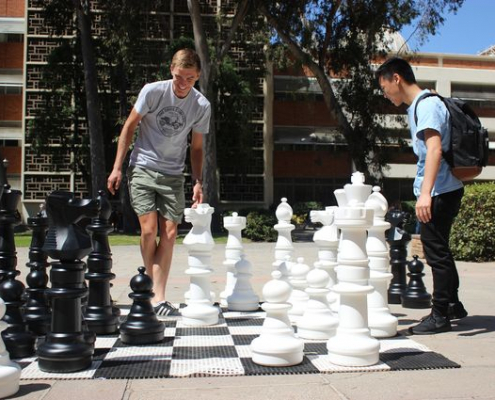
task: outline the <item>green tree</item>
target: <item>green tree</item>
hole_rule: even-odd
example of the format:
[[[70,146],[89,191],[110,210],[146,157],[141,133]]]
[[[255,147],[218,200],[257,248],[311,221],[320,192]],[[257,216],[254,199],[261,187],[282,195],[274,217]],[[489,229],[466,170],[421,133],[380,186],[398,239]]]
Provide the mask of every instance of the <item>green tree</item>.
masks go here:
[[[417,32],[423,38],[435,33],[437,26],[444,21],[443,14],[447,12],[456,12],[464,0],[284,0],[257,0],[256,4],[260,12],[266,19],[274,31],[273,41],[274,45],[284,45],[295,60],[309,68],[321,88],[325,102],[330,112],[334,113],[346,142],[356,169],[380,179],[385,162],[382,143],[387,141],[386,131],[382,128],[376,115],[378,99],[372,65],[376,59],[385,55],[384,47],[388,33],[398,31],[421,15]],[[330,76],[343,79],[329,79]]]

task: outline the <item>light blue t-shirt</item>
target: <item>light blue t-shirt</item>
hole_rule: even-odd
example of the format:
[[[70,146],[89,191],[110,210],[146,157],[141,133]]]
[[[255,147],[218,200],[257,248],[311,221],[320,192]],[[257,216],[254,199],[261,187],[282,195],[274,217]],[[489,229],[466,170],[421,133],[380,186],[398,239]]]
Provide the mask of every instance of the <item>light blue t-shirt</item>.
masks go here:
[[[417,108],[417,126],[415,121],[414,114],[416,103],[420,96],[430,91],[424,89],[414,100],[408,109],[408,113],[413,149],[418,158],[417,165],[417,172],[413,187],[414,195],[419,198],[424,177],[425,163],[427,151],[424,139],[424,130],[428,129],[432,129],[440,133],[441,137],[442,150],[445,152],[449,149],[450,137],[450,126],[449,113],[445,105],[438,97],[434,96],[428,97],[420,101]],[[453,176],[446,160],[442,157],[439,171],[434,185],[431,192],[431,196],[435,196],[457,190],[463,187],[463,183]]]
[[[211,110],[209,100],[193,87],[185,98],[178,98],[173,91],[171,79],[148,84],[143,87],[134,106],[135,110],[142,116],[139,133],[130,158],[130,165],[143,167],[170,175],[180,175],[184,170],[187,147],[187,136],[192,131],[203,134],[208,134]]]

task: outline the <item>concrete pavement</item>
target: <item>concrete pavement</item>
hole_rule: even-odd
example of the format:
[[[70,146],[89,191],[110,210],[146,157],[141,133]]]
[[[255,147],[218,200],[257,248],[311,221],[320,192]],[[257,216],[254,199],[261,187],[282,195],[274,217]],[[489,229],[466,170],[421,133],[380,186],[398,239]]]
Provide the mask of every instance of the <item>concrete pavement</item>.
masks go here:
[[[469,313],[468,317],[454,324],[452,332],[428,336],[413,336],[414,340],[460,364],[462,368],[450,369],[378,372],[235,377],[190,378],[176,379],[82,380],[50,380],[22,381],[20,391],[10,399],[42,400],[68,399],[72,400],[100,398],[106,400],[203,399],[232,400],[264,399],[358,400],[389,399],[397,400],[444,399],[495,399],[495,263],[474,263],[458,262],[461,284],[460,297]],[[117,276],[113,282],[112,297],[119,305],[130,304],[129,293],[129,281],[142,263],[138,246],[113,246],[113,271]],[[261,295],[261,287],[270,279],[275,243],[251,243],[244,245],[246,256],[253,266],[252,284],[257,293]],[[167,296],[171,302],[181,302],[190,282],[184,272],[187,267],[187,252],[184,246],[176,245]],[[218,294],[223,290],[225,283],[225,271],[222,265],[224,257],[224,245],[215,245],[212,257],[212,290]],[[405,309],[398,305],[391,305],[391,310],[399,319],[399,331],[406,331],[408,327],[427,314],[428,310]],[[317,258],[317,249],[314,243],[294,243],[295,256],[303,256],[310,266]],[[24,278],[27,273],[27,248],[18,248],[18,268]],[[430,270],[426,267],[425,283],[430,294],[432,289]]]

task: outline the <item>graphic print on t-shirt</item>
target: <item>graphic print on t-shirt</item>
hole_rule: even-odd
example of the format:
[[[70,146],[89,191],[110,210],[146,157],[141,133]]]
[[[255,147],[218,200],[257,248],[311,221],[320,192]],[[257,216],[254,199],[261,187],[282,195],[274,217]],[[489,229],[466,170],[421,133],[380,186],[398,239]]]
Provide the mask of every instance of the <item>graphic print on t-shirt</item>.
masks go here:
[[[168,137],[171,137],[181,132],[184,128],[186,124],[186,116],[184,112],[180,108],[172,106],[168,106],[159,111],[156,118],[158,127],[163,134]]]

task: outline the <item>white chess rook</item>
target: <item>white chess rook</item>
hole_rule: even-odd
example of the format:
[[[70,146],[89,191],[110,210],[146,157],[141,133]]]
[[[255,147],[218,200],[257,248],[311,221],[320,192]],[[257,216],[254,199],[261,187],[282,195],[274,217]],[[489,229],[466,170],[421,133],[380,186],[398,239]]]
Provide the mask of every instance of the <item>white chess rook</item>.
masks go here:
[[[243,253],[242,236],[242,231],[246,226],[246,217],[240,216],[235,211],[231,216],[223,217],[224,228],[228,230],[228,236],[225,248],[225,259],[223,264],[226,268],[226,284],[224,289],[220,294],[220,305],[223,307],[228,307],[227,297],[231,295],[236,282],[236,276],[235,265]]]
[[[302,362],[304,345],[303,340],[296,337],[287,313],[291,306],[287,301],[290,295],[291,289],[288,283],[280,279],[281,275],[280,271],[272,271],[272,279],[263,286],[263,296],[265,300],[262,307],[266,312],[266,317],[262,326],[260,336],[251,341],[252,361],[257,364],[268,366],[279,367],[296,365]]]
[[[352,177],[352,183],[344,187],[347,200],[347,205],[336,210],[335,222],[341,233],[337,270],[338,284],[334,286],[333,290],[340,295],[339,322],[335,335],[328,340],[327,345],[330,360],[333,364],[348,366],[364,366],[376,364],[379,360],[379,341],[371,337],[368,325],[368,318],[367,295],[373,291],[373,287],[368,284],[369,274],[369,261],[366,251],[366,245],[367,229],[373,225],[373,210],[363,206],[371,190],[371,185],[364,185],[364,175],[355,172]]]
[[[242,254],[239,260],[235,264],[235,272],[236,276],[235,285],[230,295],[226,298],[226,302],[228,305],[228,309],[234,311],[254,311],[259,309],[259,298],[254,291],[250,282],[252,266],[250,262],[246,259],[244,254]]]
[[[5,398],[18,392],[21,373],[21,367],[17,364],[11,361],[2,338],[1,334],[8,326],[7,322],[1,320],[4,316],[6,311],[6,306],[2,298],[0,298],[0,398]]]
[[[388,203],[384,196],[380,193],[380,187],[374,187],[373,192],[365,203],[366,207],[372,208],[374,212],[373,226],[368,229],[368,236],[366,244],[366,248],[369,259],[370,275],[369,283],[374,288],[373,292],[368,295],[368,308],[369,326],[372,336],[380,338],[392,337],[397,334],[398,319],[391,314],[388,304],[388,297],[387,291],[389,283],[393,276],[389,270],[390,265],[389,250],[386,242],[385,231],[389,229],[391,225],[385,220],[385,216],[388,209]]]
[[[307,275],[306,279],[309,287],[305,290],[309,297],[306,308],[302,317],[298,320],[297,327],[297,335],[301,338],[315,340],[325,340],[335,335],[336,328],[338,324],[338,319],[330,309],[327,297],[329,291],[328,286],[328,282],[330,278],[327,272],[322,269],[317,268],[310,271]]]
[[[214,246],[214,242],[211,233],[211,220],[214,209],[207,204],[198,204],[197,208],[186,208],[184,212],[186,222],[192,223],[192,229],[185,237],[183,243],[186,247],[188,251],[188,269],[184,272],[190,276],[190,288],[188,294],[188,305],[182,311],[182,320],[185,325],[194,326],[200,326],[213,325],[218,323],[218,319],[219,309],[213,305],[210,289],[210,276],[212,272],[211,266],[211,253]]]

